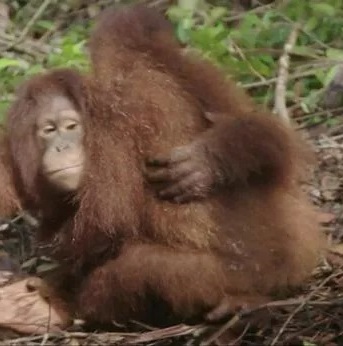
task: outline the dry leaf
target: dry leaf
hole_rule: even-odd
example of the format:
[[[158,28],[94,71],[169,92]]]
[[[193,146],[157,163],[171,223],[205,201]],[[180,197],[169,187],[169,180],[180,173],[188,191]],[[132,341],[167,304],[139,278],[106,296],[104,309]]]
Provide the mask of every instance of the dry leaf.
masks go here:
[[[64,328],[66,324],[55,310],[41,297],[37,291],[32,292],[28,292],[26,285],[27,280],[22,280],[15,283],[0,288],[0,327],[4,328],[8,328],[24,334],[42,334],[48,332],[55,332]]]
[[[343,244],[336,244],[334,245],[330,248],[330,252],[334,253],[338,255],[343,256]]]
[[[335,214],[326,212],[321,212],[318,214],[319,222],[324,224],[329,223],[335,220],[336,218]]]
[[[4,270],[0,270],[0,287],[5,285],[6,284],[13,278],[14,274],[13,272]]]
[[[325,174],[321,180],[321,188],[324,199],[329,200],[334,200],[336,197],[337,190],[339,189],[340,185],[340,179],[337,177],[329,174]]]

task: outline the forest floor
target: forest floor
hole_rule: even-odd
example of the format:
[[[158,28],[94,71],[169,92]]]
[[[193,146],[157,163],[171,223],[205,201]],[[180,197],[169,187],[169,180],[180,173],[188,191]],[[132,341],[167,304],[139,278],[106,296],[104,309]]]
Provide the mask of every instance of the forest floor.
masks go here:
[[[248,346],[267,345],[301,345],[305,346],[318,345],[334,346],[343,344],[343,136],[338,125],[334,130],[320,129],[306,130],[315,149],[319,163],[312,178],[305,188],[315,205],[321,208],[321,220],[330,245],[328,253],[314,273],[304,290],[291,299],[272,302],[251,311],[244,311],[232,317],[229,321],[216,326],[202,325],[189,326],[179,325],[164,329],[155,329],[136,323],[128,330],[112,333],[89,333],[79,330],[41,336],[24,337],[6,332],[0,340],[1,345],[125,345],[153,345],[157,346],[168,345],[244,345]],[[32,227],[22,218],[3,223],[0,227],[0,237],[3,247],[21,262],[24,270],[31,273],[49,269],[49,261],[44,258],[38,258],[29,240]]]

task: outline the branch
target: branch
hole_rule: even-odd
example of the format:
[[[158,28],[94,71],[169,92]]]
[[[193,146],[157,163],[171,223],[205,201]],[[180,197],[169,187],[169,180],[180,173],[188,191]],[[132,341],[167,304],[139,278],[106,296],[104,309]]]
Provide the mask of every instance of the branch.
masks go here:
[[[290,122],[289,116],[286,104],[286,95],[288,78],[289,72],[289,63],[290,59],[289,55],[295,45],[300,27],[298,23],[294,25],[294,26],[284,47],[283,52],[279,60],[279,70],[276,84],[275,95],[275,100],[273,112],[277,114],[285,123],[289,124]]]
[[[53,50],[53,48],[40,42],[37,42],[28,38],[26,38],[23,42],[14,44],[17,40],[16,36],[0,32],[0,56],[3,56],[6,51],[12,50],[20,54],[25,54],[31,57],[36,60],[42,60],[49,53]]]
[[[15,46],[23,41],[28,33],[34,25],[44,12],[45,10],[48,6],[53,0],[44,0],[43,2],[34,15],[29,21],[18,38],[10,44],[0,51],[0,53],[4,53],[3,52],[13,48]]]

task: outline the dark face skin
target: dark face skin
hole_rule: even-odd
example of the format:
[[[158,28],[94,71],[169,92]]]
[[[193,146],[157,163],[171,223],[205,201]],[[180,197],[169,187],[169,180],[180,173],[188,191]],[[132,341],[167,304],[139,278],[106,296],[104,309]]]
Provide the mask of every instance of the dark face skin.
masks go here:
[[[80,114],[76,111],[74,106],[67,98],[60,96],[56,96],[45,101],[40,109],[40,114],[37,121],[37,138],[42,150],[41,171],[48,182],[58,190],[62,192],[73,192],[78,189],[82,175],[84,163],[83,132],[84,133]]]

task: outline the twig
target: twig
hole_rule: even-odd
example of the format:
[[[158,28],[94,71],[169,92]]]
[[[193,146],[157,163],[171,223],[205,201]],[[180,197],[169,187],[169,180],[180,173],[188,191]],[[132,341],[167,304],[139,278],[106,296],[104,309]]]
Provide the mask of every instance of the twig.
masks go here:
[[[302,32],[316,43],[322,48],[326,49],[330,49],[330,46],[321,41],[314,35],[303,27],[301,27],[300,30]],[[294,25],[294,21],[292,20],[288,17],[281,11],[278,11],[277,14],[283,19],[290,24]]]
[[[133,339],[128,341],[127,344],[132,344],[136,345],[140,343],[152,342],[152,341],[164,339],[172,337],[177,337],[185,335],[193,334],[194,332],[203,330],[207,328],[206,326],[202,325],[189,326],[184,324],[180,324],[174,326],[152,331],[150,331],[143,333],[137,337],[133,338]]]
[[[28,33],[39,18],[44,12],[45,10],[53,0],[44,0],[40,7],[38,9],[33,16],[29,21],[17,39],[9,45],[4,48],[1,52],[3,52],[12,48],[23,41]]]
[[[308,304],[314,295],[331,280],[336,277],[343,274],[341,273],[343,272],[339,272],[331,275],[326,278],[312,291],[308,294],[308,295],[298,307],[294,309],[280,329],[276,336],[273,340],[270,346],[275,346],[283,333],[291,321],[297,313],[303,309],[306,304]]]
[[[286,93],[287,89],[286,86],[288,81],[289,69],[289,63],[290,59],[289,54],[295,45],[300,27],[300,24],[296,23],[293,28],[285,45],[284,46],[284,51],[279,60],[279,71],[276,84],[275,95],[275,102],[273,112],[277,114],[285,123],[289,124],[290,122],[289,116],[286,104]]]
[[[231,342],[230,341],[230,345],[235,345],[239,344],[239,343],[244,337],[250,328],[251,327],[250,323],[247,323],[242,332],[236,339]]]
[[[296,306],[296,308],[291,315],[292,317],[305,306],[343,306],[343,298],[338,299],[330,301],[311,301],[311,299],[317,292],[321,288],[328,282],[334,278],[343,274],[341,271],[331,275],[321,282],[321,284],[314,289],[307,297],[303,298],[299,298],[283,300],[269,302],[265,304],[255,307],[257,308],[243,310],[236,314],[217,331],[214,334],[201,344],[201,346],[207,346],[212,345],[215,340],[216,340],[224,333],[229,329],[233,327],[240,321],[244,318],[250,316],[254,313],[264,310],[268,310],[272,308],[284,308],[289,307]],[[284,325],[286,327],[291,319],[287,320]]]
[[[148,7],[154,7],[162,10],[168,8],[168,6],[171,1],[169,0],[147,0],[146,3]]]
[[[335,66],[341,64],[342,64],[342,60],[332,59],[327,58],[323,59],[319,59],[313,60],[307,63],[301,63],[299,64],[295,63],[294,68],[294,72],[296,73],[300,73],[307,70],[311,70],[323,67],[328,67]]]
[[[296,119],[298,121],[305,121],[310,119],[313,117],[319,117],[327,115],[326,116],[326,117],[314,123],[310,124],[302,123],[294,129],[298,130],[302,130],[306,128],[308,129],[309,128],[321,125],[329,120],[334,119],[342,115],[339,112],[343,110],[343,107],[336,107],[338,108],[314,112],[316,113],[306,114],[306,115]],[[330,133],[330,130],[327,131]]]
[[[15,52],[27,54],[35,59],[40,59],[44,57],[48,53],[53,49],[49,48],[51,47],[41,43],[39,43],[29,39],[25,39],[25,41],[11,48]],[[0,56],[3,56],[9,49],[6,47],[11,47],[16,40],[16,36],[11,35],[3,33],[0,33]],[[5,45],[6,49],[4,47]]]
[[[317,148],[322,149],[341,149],[343,148],[343,144],[337,142],[341,139],[343,138],[343,134],[338,135],[334,136],[328,136],[325,134],[320,137],[317,144]]]
[[[47,343],[49,339],[49,334],[48,332],[44,334],[43,337],[42,341],[41,342],[40,346],[45,346]]]
[[[277,77],[269,79],[265,81],[260,81],[243,84],[242,83],[242,88],[247,89],[257,88],[260,87],[264,86],[268,86],[272,84],[277,83],[278,79]],[[294,73],[290,75],[289,76],[288,80],[293,80],[311,76],[315,74],[318,71],[326,67],[330,67],[334,64],[329,64],[326,66],[320,66],[322,67],[316,69],[312,69],[312,70],[299,73]]]
[[[265,79],[253,66],[246,57],[243,52],[237,44],[232,40],[230,41],[235,51],[242,60],[245,61],[252,73],[258,77],[261,81],[266,81],[266,77]]]
[[[227,23],[238,21],[248,14],[246,13],[253,14],[257,14],[264,13],[273,8],[274,7],[272,4],[260,6],[254,9],[252,9],[248,11],[244,11],[234,15],[229,16],[223,19]]]
[[[343,138],[343,134],[339,134],[335,135],[332,135],[330,138],[334,141],[338,141],[342,139]]]

